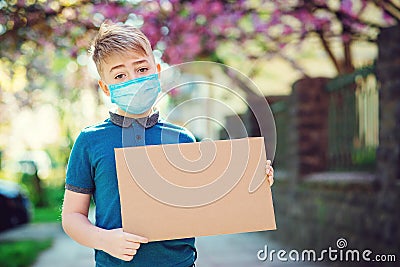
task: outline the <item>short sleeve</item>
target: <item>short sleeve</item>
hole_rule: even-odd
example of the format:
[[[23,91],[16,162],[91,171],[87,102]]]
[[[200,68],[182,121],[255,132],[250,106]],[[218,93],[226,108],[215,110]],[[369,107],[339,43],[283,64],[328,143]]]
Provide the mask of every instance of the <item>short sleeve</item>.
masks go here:
[[[179,142],[182,143],[189,143],[196,142],[196,139],[192,133],[188,130],[184,128],[182,132],[180,133],[179,138],[180,139]]]
[[[180,138],[179,143],[192,143],[196,142],[196,139],[191,132],[187,131],[184,131],[186,132],[180,134],[179,138],[179,140]]]
[[[93,193],[95,188],[94,183],[93,174],[94,172],[90,160],[89,151],[89,143],[85,140],[86,136],[84,132],[81,132],[77,138],[73,146],[69,159],[67,167],[66,176],[66,183],[65,188],[68,190],[73,191],[78,193],[91,194]]]

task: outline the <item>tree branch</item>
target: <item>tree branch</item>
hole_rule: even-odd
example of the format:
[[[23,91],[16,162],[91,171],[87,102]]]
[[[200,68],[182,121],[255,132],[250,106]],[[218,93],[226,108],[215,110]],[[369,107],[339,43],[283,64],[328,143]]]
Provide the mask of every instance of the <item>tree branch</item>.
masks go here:
[[[400,10],[394,3],[390,1],[374,0],[374,4],[375,3],[382,8],[388,13],[399,23],[400,21]]]
[[[351,40],[343,42],[344,50],[344,58],[343,71],[346,73],[350,73],[354,71],[352,55],[351,50]]]
[[[356,16],[350,16],[352,15],[346,13],[339,10],[334,10],[330,9],[328,5],[323,3],[315,2],[313,2],[313,4],[316,8],[321,9],[323,9],[335,15],[336,19],[341,20],[341,18],[346,18],[357,23],[359,23],[372,28],[381,28],[382,26],[378,24],[374,23],[370,21],[366,21],[361,19],[360,16],[354,17]],[[382,0],[371,0],[376,3],[378,2],[382,2]]]
[[[393,0],[389,0],[390,4],[394,6],[396,9],[400,10],[400,2],[398,6],[396,2],[393,2]]]
[[[336,69],[339,74],[341,73],[341,69],[339,64],[330,47],[328,43],[324,37],[322,32],[320,31],[318,31],[317,34],[318,35],[320,39],[324,49],[327,53],[329,57],[334,65]]]

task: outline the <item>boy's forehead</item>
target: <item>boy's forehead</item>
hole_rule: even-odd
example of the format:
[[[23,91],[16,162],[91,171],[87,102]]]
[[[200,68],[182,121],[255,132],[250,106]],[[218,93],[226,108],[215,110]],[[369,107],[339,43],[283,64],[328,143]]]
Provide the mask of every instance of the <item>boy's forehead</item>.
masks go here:
[[[136,51],[129,51],[125,52],[118,52],[110,53],[105,59],[104,57],[104,62],[107,64],[114,64],[123,62],[127,60],[139,60],[144,59],[149,61],[151,58],[150,56],[143,53],[140,53]]]

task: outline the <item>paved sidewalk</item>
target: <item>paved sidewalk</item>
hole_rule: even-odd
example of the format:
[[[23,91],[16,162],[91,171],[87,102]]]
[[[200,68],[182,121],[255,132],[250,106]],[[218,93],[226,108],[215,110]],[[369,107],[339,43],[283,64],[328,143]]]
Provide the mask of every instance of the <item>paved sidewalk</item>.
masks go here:
[[[53,239],[52,247],[41,254],[32,266],[33,267],[79,267],[94,266],[94,261],[93,250],[80,245],[68,237],[63,231],[60,223],[41,223],[39,224],[29,224],[20,226],[4,232],[0,234],[0,241],[2,242],[31,239],[40,240],[51,238]]]
[[[55,238],[53,244],[51,248],[40,255],[35,263],[32,267],[89,267],[95,265],[94,258],[94,253],[92,249],[82,246],[77,243],[67,236],[62,230],[59,233]]]
[[[277,251],[283,249],[289,253],[290,249],[284,247],[278,243],[269,240],[263,232],[255,232],[253,233],[248,233],[202,237],[196,238],[196,243],[198,251],[198,259],[196,262],[196,267],[223,267],[227,266],[232,267],[260,267],[265,266],[272,267],[291,266],[314,267],[323,266],[312,263],[302,262],[281,262],[275,257],[272,262],[268,259],[264,261],[259,260],[257,256],[258,251],[264,250],[267,245],[269,253],[273,249]],[[264,257],[263,253],[259,256]]]
[[[0,241],[7,241],[24,240],[28,239],[33,240],[41,240],[45,239],[52,238],[58,235],[62,230],[60,223],[56,222],[54,223],[47,223],[29,224],[21,225],[9,230],[3,231],[5,232],[0,233]]]
[[[321,265],[299,262],[295,263],[291,262],[280,262],[276,259],[272,260],[260,261],[257,257],[257,252],[268,246],[268,252],[272,249],[279,250],[281,249],[290,250],[277,243],[270,241],[265,233],[242,233],[244,234],[225,235],[205,237],[200,237],[196,239],[196,245],[198,249],[198,258],[196,262],[196,267],[221,267],[225,266],[234,267],[258,267],[267,266],[271,267],[292,266],[297,266],[316,267]],[[32,267],[87,267],[94,266],[94,259],[93,250],[80,245],[68,237],[63,231],[59,223],[48,223],[46,224],[29,224],[4,233],[0,234],[0,241],[24,239],[40,239],[52,237],[54,238],[53,246],[39,256],[36,262]]]

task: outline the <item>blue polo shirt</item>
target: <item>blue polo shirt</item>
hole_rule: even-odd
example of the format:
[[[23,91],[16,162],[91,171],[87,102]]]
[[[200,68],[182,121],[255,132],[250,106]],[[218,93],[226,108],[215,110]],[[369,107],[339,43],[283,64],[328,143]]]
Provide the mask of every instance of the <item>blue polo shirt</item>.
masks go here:
[[[66,189],[79,193],[92,194],[96,207],[96,226],[105,229],[113,229],[122,227],[120,202],[118,188],[114,149],[131,146],[167,144],[168,143],[182,143],[195,142],[193,135],[186,129],[170,123],[160,118],[157,111],[148,117],[135,120],[110,112],[110,118],[99,124],[85,128],[78,136],[71,152],[68,164],[66,178]],[[187,267],[193,264],[197,256],[194,238],[151,242],[142,244],[131,262],[126,262],[118,259],[102,251],[96,250],[95,254],[96,266],[105,266],[109,267],[116,266],[147,266],[151,267],[162,266]]]

